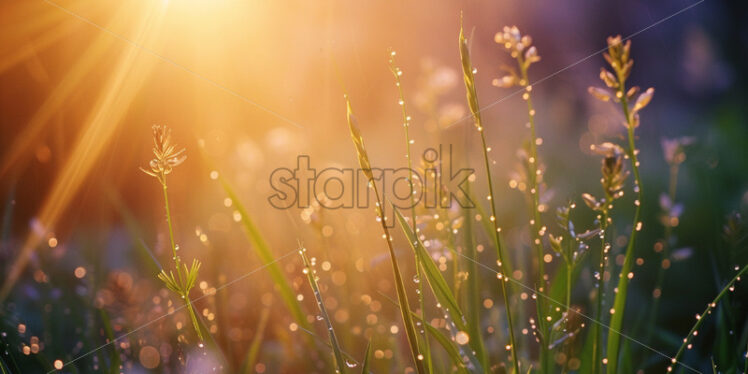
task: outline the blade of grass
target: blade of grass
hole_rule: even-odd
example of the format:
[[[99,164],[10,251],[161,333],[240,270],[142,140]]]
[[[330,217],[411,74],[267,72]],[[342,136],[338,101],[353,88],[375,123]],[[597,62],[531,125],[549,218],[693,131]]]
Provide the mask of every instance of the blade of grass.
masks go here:
[[[466,331],[466,323],[458,304],[447,283],[436,265],[424,248],[420,240],[415,235],[407,223],[401,212],[392,205],[401,228],[407,237],[408,241],[424,271],[424,274],[432,289],[435,296],[441,305],[454,320],[455,325],[462,331]]]
[[[337,372],[344,373],[346,366],[345,361],[342,355],[341,350],[322,297],[317,282],[316,272],[313,268],[306,255],[306,248],[300,248],[299,253],[302,258],[304,266],[304,272],[306,275],[314,294],[319,309],[321,314],[321,318],[325,321],[327,327],[330,343],[332,347],[337,368]]]
[[[226,356],[211,332],[201,314],[195,312],[195,322],[199,328],[203,336],[208,338],[203,340],[204,346],[208,349],[213,350],[217,355],[222,365],[233,372],[231,365]],[[187,300],[188,304],[188,308],[196,308],[193,303],[196,300],[191,299]]]
[[[436,328],[425,322],[422,322],[430,336],[434,338],[445,350],[453,364],[458,368],[458,372],[463,373],[470,373],[470,372],[462,361],[462,358],[459,349],[443,334]],[[482,371],[481,366],[476,366],[477,371]]]
[[[510,348],[513,368],[515,373],[519,373],[519,364],[517,350],[518,349],[513,329],[514,328],[510,303],[505,278],[509,276],[504,265],[504,257],[500,229],[497,222],[496,217],[495,197],[493,193],[493,183],[492,181],[486,141],[475,83],[474,73],[469,51],[462,26],[461,24],[459,36],[459,47],[464,81],[466,88],[467,100],[478,131],[481,137],[483,155],[487,176],[489,196],[491,204],[491,215],[489,219],[493,224],[493,230],[492,230],[500,268],[502,275],[500,282],[505,305],[510,341]]]
[[[10,370],[2,358],[1,356],[0,359],[0,369],[2,374],[10,374]]]
[[[297,300],[293,289],[278,264],[274,262],[274,258],[269,246],[252,219],[248,211],[226,179],[222,177],[219,172],[219,180],[226,194],[232,201],[236,210],[239,214],[241,218],[241,224],[248,239],[253,244],[253,248],[264,265],[267,265],[267,270],[271,278],[279,290],[280,296],[289,311],[298,324],[306,328],[310,328],[310,325],[306,318],[306,316]]]
[[[711,366],[713,374],[718,374],[717,366],[716,365],[714,361],[714,357],[710,357]]]
[[[115,341],[115,338],[108,313],[103,309],[98,309],[106,337],[107,337],[108,341]],[[112,343],[112,347],[110,353],[110,373],[116,374],[120,372],[121,361],[119,353],[117,351],[117,345]]]
[[[448,315],[458,330],[469,334],[468,324],[449,286],[431,257],[429,255],[420,239],[417,238],[400,211],[393,204],[392,208],[395,212],[401,228],[405,234],[411,247],[415,253],[418,261],[423,269],[423,272],[437,300]],[[478,336],[472,337],[469,342],[476,355],[479,362],[484,362],[485,353],[482,349],[480,334]],[[470,321],[475,325],[480,325],[480,321]]]
[[[148,248],[144,241],[142,231],[139,222],[122,200],[121,196],[112,186],[107,186],[105,190],[109,200],[124,221],[127,230],[133,244],[139,251],[140,263],[144,263],[148,265],[148,273],[159,273],[163,268],[156,258],[152,251]]]
[[[364,142],[356,123],[351,106],[350,101],[347,96],[345,96],[347,107],[347,117],[350,133],[357,152],[359,164],[367,179],[368,184],[373,190],[375,195],[377,212],[388,248],[394,274],[396,290],[399,302],[401,306],[401,313],[413,361],[415,364],[417,373],[422,374],[427,372],[423,364],[423,356],[420,352],[418,341],[418,336],[413,322],[406,292],[400,269],[394,249],[392,245],[392,237],[387,226],[382,201],[376,184],[374,180],[368,155],[364,146]]]
[[[468,271],[467,290],[464,294],[466,315],[469,321],[468,326],[470,335],[476,338],[477,342],[475,343],[477,347],[476,352],[483,352],[479,356],[482,365],[485,370],[489,367],[488,355],[485,351],[485,345],[481,330],[481,321],[480,312],[482,304],[480,298],[479,274],[476,263],[471,261],[465,261]],[[463,209],[463,215],[464,223],[463,232],[464,246],[468,256],[476,259],[478,255],[474,241],[472,225],[472,218],[469,209]],[[469,195],[470,193],[470,184],[468,182],[467,189]]]
[[[364,358],[362,365],[362,369],[361,372],[362,374],[366,374],[370,372],[370,363],[371,347],[372,345],[370,340],[366,348]]]
[[[621,352],[621,372],[626,373],[632,373],[637,372],[633,366],[634,362],[632,359],[632,353],[630,340],[624,340],[622,345]]]
[[[413,173],[413,169],[410,145],[412,141],[409,134],[410,121],[410,117],[407,113],[401,79],[402,71],[396,66],[394,61],[396,53],[391,50],[389,63],[391,72],[393,73],[398,91],[406,144],[406,153],[408,172],[409,176],[408,179],[410,187],[410,199],[411,205],[410,209],[411,217],[411,221],[413,232],[417,232],[416,208]],[[424,346],[423,355],[429,372],[433,372],[433,365],[431,357],[428,336],[423,332],[422,339]],[[417,297],[422,319],[426,320],[425,311],[425,306],[423,296],[423,283],[419,282],[417,286],[418,290]],[[416,276],[419,280],[421,276],[421,269],[416,259]]]
[[[241,371],[244,374],[250,374],[254,373],[254,367],[257,361],[262,343],[266,326],[269,319],[270,312],[270,308],[264,308],[261,313],[260,318],[251,343],[246,355],[246,358]]]
[[[442,333],[438,329],[422,319],[416,314],[411,312],[414,318],[420,321],[430,335],[445,351],[453,365],[455,365],[460,373],[470,373],[463,361],[460,350],[453,341]],[[397,307],[400,308],[400,306],[397,302],[386,295],[380,293],[380,295]],[[483,371],[479,362],[475,361],[475,357],[468,356],[468,358],[473,360],[473,363],[478,370],[477,371]]]
[[[310,330],[306,329],[302,327],[299,327],[299,330],[305,333],[315,342],[328,348],[332,350],[332,347],[329,342],[329,339],[325,339],[317,335]],[[361,363],[357,359],[350,354],[345,351],[341,350],[341,354],[343,355],[346,360],[346,367],[356,367]]]

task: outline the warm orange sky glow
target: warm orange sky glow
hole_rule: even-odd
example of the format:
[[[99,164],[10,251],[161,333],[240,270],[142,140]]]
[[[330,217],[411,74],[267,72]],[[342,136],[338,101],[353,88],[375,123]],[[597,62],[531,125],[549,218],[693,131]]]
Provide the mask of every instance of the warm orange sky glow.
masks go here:
[[[725,373],[743,368],[748,333],[741,276],[747,273],[743,216],[748,210],[745,109],[745,28],[737,6],[700,0],[656,2],[520,1],[295,2],[242,0],[8,0],[0,6],[0,372],[160,372],[291,373],[356,372],[465,373],[503,372],[583,374],[710,370],[710,358]]]

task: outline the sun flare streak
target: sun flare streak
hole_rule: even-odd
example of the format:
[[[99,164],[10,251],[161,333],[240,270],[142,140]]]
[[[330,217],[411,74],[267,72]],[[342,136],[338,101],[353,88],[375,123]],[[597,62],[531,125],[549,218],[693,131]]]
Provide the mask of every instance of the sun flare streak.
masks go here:
[[[110,77],[96,104],[92,108],[80,136],[80,140],[74,145],[69,157],[57,178],[41,209],[36,216],[36,220],[42,228],[42,232],[34,230],[30,232],[13,264],[0,292],[0,302],[6,298],[28,262],[34,250],[39,246],[47,231],[54,227],[60,216],[75,196],[82,184],[90,174],[100,155],[107,147],[130,104],[145,81],[154,65],[155,59],[140,59],[142,51],[134,47],[127,47],[113,73]],[[153,7],[140,19],[134,39],[141,43],[152,43],[157,39],[165,8]]]

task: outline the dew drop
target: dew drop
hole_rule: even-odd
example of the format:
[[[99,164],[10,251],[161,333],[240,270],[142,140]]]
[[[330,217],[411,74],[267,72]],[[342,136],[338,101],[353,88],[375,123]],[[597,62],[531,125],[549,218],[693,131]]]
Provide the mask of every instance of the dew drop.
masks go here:
[[[466,332],[462,331],[460,331],[456,333],[455,337],[455,341],[460,345],[464,345],[468,343],[469,341],[469,336]]]

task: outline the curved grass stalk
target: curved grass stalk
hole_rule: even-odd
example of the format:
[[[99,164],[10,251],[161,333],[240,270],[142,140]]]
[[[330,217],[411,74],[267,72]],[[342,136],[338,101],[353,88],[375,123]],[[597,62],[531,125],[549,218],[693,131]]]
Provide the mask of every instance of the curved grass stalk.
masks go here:
[[[461,374],[469,374],[470,372],[463,361],[462,353],[454,341],[450,339],[442,333],[435,327],[425,321],[421,320],[417,314],[411,312],[414,318],[422,322],[422,323],[426,328],[426,330],[445,351],[451,362],[457,369],[457,372]],[[386,295],[380,293],[383,297],[397,307],[400,308],[400,306],[397,302]],[[476,361],[472,362],[479,368],[480,363]],[[467,356],[470,360],[474,356]]]
[[[337,368],[336,373],[343,373],[347,365],[346,364],[335,333],[328,313],[323,301],[317,282],[316,272],[306,255],[306,248],[301,248],[300,246],[299,253],[302,258],[304,267],[303,271],[307,278],[313,291],[320,313],[320,317],[325,321],[327,328],[331,346],[334,354],[335,361]]]
[[[668,372],[672,371],[674,365],[678,363],[683,353],[691,343],[693,337],[697,335],[698,330],[707,315],[711,314],[712,309],[716,307],[717,303],[720,302],[723,297],[734,290],[735,285],[748,270],[748,263],[727,283],[713,300],[707,306],[703,313],[696,317],[697,321],[690,330],[676,354],[671,360],[671,365],[667,368]]]
[[[427,373],[423,363],[423,356],[420,352],[418,341],[418,336],[414,325],[408,300],[398,261],[392,243],[392,237],[387,226],[384,211],[383,202],[380,196],[378,189],[374,180],[370,162],[365,148],[363,139],[357,126],[349,100],[346,94],[347,118],[352,140],[357,151],[358,161],[361,168],[367,179],[367,183],[374,191],[376,202],[376,212],[382,228],[385,240],[387,243],[395,280],[396,291],[407,337],[412,357],[414,363],[418,374],[422,374]]]
[[[486,141],[484,131],[477,93],[475,86],[474,70],[471,62],[470,55],[463,29],[461,24],[459,36],[459,47],[464,80],[467,93],[467,100],[478,131],[481,137],[484,160],[487,175],[489,199],[491,204],[491,214],[490,219],[494,226],[493,235],[498,257],[498,264],[502,273],[499,278],[505,305],[510,339],[510,349],[514,371],[515,373],[519,373],[519,364],[517,352],[517,347],[513,327],[513,322],[511,308],[509,301],[506,284],[509,274],[506,273],[503,261],[503,254],[501,234],[496,218],[496,212],[492,181]]]
[[[409,241],[411,248],[416,255],[416,259],[420,265],[436,299],[444,309],[445,313],[445,317],[458,331],[452,331],[453,334],[469,331],[468,322],[465,318],[454,295],[440,271],[426,250],[424,245],[415,232],[411,230],[401,212],[393,205],[392,208],[395,212],[396,216],[401,228]],[[473,337],[470,347],[475,353],[466,351],[465,355],[475,362],[481,361],[484,356],[480,335]],[[475,324],[479,324],[479,321],[471,321]],[[473,357],[477,355],[479,359]],[[480,367],[476,366],[480,371]]]
[[[275,284],[279,289],[280,296],[292,316],[300,326],[310,329],[310,325],[306,318],[306,314],[297,300],[294,290],[278,264],[274,262],[274,258],[269,245],[254,222],[248,211],[237,195],[228,181],[219,174],[218,179],[227,195],[232,202],[241,219],[243,230],[246,236],[252,244],[254,250],[264,265],[266,265],[268,273]]]
[[[406,144],[406,154],[410,188],[411,188],[410,198],[411,206],[410,210],[412,227],[413,232],[417,234],[416,208],[415,210],[416,202],[414,196],[415,192],[414,188],[413,169],[411,151],[410,145],[414,142],[410,137],[409,130],[411,117],[407,113],[403,92],[401,78],[402,70],[397,67],[394,60],[396,52],[391,50],[389,62],[390,69],[395,79],[399,97]],[[424,358],[429,372],[433,372],[433,364],[431,356],[429,339],[424,328],[422,336],[422,340],[424,345]],[[418,290],[417,294],[418,302],[421,312],[420,318],[426,321],[425,306],[423,295],[423,283],[418,281]],[[417,279],[421,278],[422,270],[417,257],[415,261]]]

